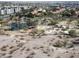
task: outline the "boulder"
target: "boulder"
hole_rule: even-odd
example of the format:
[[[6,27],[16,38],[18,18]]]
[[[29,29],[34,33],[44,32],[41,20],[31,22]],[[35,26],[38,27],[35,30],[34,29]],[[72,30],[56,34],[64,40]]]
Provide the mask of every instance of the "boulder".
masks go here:
[[[79,44],[79,39],[76,39],[72,41],[74,45],[75,44]]]
[[[68,35],[69,33],[69,31],[63,31],[64,34]]]
[[[73,43],[69,41],[70,42],[67,42],[65,47],[68,48],[72,48],[73,47]]]

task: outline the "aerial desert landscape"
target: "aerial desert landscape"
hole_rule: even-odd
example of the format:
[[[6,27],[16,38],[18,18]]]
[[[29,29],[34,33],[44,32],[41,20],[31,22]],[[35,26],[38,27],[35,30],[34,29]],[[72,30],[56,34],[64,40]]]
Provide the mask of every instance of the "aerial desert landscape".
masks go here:
[[[64,2],[45,2],[8,2],[4,1],[6,2],[0,2],[0,58],[79,58],[79,2]]]

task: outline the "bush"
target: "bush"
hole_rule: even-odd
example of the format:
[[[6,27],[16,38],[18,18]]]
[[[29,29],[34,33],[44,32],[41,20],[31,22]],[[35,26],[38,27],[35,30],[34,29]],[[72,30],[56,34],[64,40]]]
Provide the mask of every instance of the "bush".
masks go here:
[[[55,21],[57,20],[54,20],[50,21],[51,22],[47,25],[55,25],[59,22]]]
[[[76,37],[76,31],[74,30],[70,30],[69,33],[70,36],[72,37]]]
[[[57,40],[59,41],[57,41],[52,45],[55,47],[62,47],[66,44],[65,43],[64,41]]]
[[[53,45],[55,47],[60,47],[71,48],[73,47],[73,43],[72,42],[65,39],[66,40],[61,41],[61,40],[56,41]]]
[[[34,37],[39,37],[40,38],[43,34],[44,36],[44,30],[38,30],[36,29],[29,34],[30,35]]]

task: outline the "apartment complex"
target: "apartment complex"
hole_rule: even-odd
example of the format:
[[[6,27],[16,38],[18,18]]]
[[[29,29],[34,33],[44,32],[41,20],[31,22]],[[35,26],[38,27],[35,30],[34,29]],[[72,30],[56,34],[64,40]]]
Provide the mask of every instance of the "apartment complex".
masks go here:
[[[31,8],[27,6],[3,6],[5,7],[0,7],[0,14],[3,15],[12,14],[18,12],[22,11],[21,10],[21,8],[27,9]]]

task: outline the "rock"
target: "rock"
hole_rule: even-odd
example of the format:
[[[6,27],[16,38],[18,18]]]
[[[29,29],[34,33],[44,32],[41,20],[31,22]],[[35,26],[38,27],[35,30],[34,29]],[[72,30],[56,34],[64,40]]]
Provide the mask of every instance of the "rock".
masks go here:
[[[5,57],[7,58],[12,58],[12,56],[10,55],[8,56]]]
[[[64,38],[60,35],[57,36],[61,39]]]
[[[24,44],[25,43],[20,43],[16,46],[18,47],[22,47]]]
[[[15,48],[13,47],[15,46],[11,46],[11,47],[8,48],[10,49]]]
[[[28,49],[27,47],[26,51],[30,51],[29,47]]]
[[[14,48],[10,50],[9,53],[10,54],[11,54],[15,51],[19,49],[18,48]]]
[[[74,55],[71,55],[70,58],[74,58]]]
[[[6,45],[7,46],[2,46],[1,51],[6,51],[8,46]]]
[[[73,44],[79,44],[79,39],[77,39],[73,41]]]
[[[26,58],[33,58],[33,57],[35,54],[35,52],[31,52]]]
[[[68,35],[69,33],[69,31],[63,31],[64,34]]]
[[[66,47],[67,48],[72,48],[73,47],[73,43],[71,42],[67,42]]]

